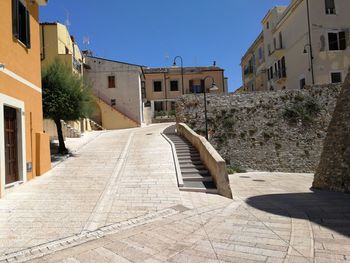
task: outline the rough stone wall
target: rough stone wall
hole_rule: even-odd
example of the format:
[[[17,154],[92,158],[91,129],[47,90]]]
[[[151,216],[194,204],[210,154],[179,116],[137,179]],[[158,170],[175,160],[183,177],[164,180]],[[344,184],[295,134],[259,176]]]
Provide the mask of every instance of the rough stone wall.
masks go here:
[[[327,136],[324,143],[323,151],[321,157],[320,163],[316,171],[313,187],[317,188],[328,189],[350,193],[350,75],[349,73],[338,99],[334,114],[329,126]]]
[[[310,88],[303,90],[290,90],[271,92],[265,92],[245,94],[213,95],[208,95],[208,124],[210,141],[220,154],[229,164],[248,169],[271,171],[294,172],[314,172],[319,162],[323,142],[340,90],[342,85],[329,85]],[[204,109],[203,94],[199,95],[185,95],[178,100],[176,109],[177,121],[186,123],[195,131],[200,134],[205,135]]]

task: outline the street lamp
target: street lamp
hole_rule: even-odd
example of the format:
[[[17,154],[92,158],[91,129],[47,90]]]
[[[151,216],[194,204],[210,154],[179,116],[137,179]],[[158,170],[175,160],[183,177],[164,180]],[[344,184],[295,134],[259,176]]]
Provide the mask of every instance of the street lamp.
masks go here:
[[[184,73],[183,64],[183,60],[181,56],[177,56],[174,58],[173,67],[176,67],[177,66],[176,61],[179,58],[181,62],[181,68],[182,84],[182,94],[184,94]]]
[[[204,101],[205,119],[205,135],[207,140],[209,140],[208,133],[208,128],[207,111],[207,104],[206,93],[205,82],[207,78],[211,78],[212,82],[212,85],[210,89],[209,88],[209,92],[212,91],[217,91],[218,89],[217,85],[216,87],[215,79],[211,76],[206,76],[203,81],[204,85]]]

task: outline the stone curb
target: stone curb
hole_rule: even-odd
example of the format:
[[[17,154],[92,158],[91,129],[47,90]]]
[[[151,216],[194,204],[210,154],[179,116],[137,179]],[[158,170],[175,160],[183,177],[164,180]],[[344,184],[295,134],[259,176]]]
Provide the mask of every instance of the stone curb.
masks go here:
[[[112,234],[128,229],[158,220],[176,214],[180,212],[180,210],[175,208],[168,208],[160,211],[150,213],[134,218],[128,220],[105,226],[104,226],[93,231],[86,231],[64,238],[53,241],[43,244],[19,251],[8,254],[0,257],[0,263],[23,262],[48,255],[59,251],[101,238],[107,235]]]

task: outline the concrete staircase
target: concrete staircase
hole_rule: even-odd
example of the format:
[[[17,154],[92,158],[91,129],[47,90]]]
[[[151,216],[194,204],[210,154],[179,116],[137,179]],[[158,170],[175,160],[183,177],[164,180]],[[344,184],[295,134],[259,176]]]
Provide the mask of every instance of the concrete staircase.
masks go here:
[[[180,166],[182,177],[184,183],[183,187],[180,187],[180,190],[186,191],[190,191],[212,193],[218,193],[215,185],[209,172],[201,160],[200,155],[196,148],[186,139],[176,134],[174,125],[166,129],[164,133],[174,144],[176,149],[176,153]]]

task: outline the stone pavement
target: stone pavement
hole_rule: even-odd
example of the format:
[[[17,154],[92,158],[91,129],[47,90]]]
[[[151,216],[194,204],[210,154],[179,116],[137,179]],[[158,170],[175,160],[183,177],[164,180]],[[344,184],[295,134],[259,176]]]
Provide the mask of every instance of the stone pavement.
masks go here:
[[[251,173],[241,174],[231,175],[230,180],[234,195],[234,200],[230,200],[217,195],[182,192],[181,195],[183,208],[177,213],[164,217],[114,233],[109,234],[83,244],[35,259],[29,262],[144,262],[148,263],[159,262],[282,262],[350,262],[350,196],[343,194],[327,192],[313,192],[309,190],[312,180],[311,174]]]
[[[234,200],[216,195],[178,191],[169,146],[159,133],[165,125],[158,125],[146,128],[105,133],[81,149],[76,156],[61,164],[50,173],[19,188],[0,202],[1,224],[1,253],[15,251],[46,242],[50,242],[23,252],[35,258],[31,262],[221,262],[350,262],[350,195],[309,190],[314,176],[310,174],[253,173],[231,175],[230,179]],[[20,256],[11,258],[14,262],[21,260]],[[18,205],[24,202],[31,207]]]
[[[180,194],[177,188],[171,149],[160,133],[166,126],[162,125],[156,125],[146,128],[104,132],[77,151],[74,156],[61,163],[48,173],[14,189],[0,200],[0,255],[9,253],[69,236],[87,230],[91,230],[112,222],[118,222],[180,203]]]

